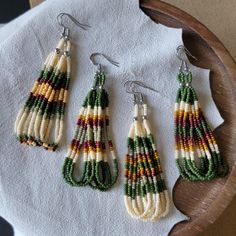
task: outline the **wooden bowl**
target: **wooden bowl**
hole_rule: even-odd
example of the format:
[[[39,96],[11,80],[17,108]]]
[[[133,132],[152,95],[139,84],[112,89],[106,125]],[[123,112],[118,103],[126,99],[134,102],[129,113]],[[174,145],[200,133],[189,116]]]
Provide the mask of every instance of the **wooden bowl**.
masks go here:
[[[192,219],[176,224],[171,231],[169,235],[196,235],[205,229],[209,224],[213,223],[230,203],[236,192],[236,171],[235,167],[236,151],[236,118],[236,65],[229,53],[215,35],[193,17],[173,6],[166,3],[154,0],[141,0],[140,5],[142,10],[156,22],[171,27],[183,29],[183,40],[185,45],[190,52],[198,58],[198,61],[194,61],[189,58],[192,64],[204,68],[211,69],[210,82],[214,100],[225,122],[214,131],[222,154],[225,158],[230,166],[230,174],[225,178],[219,178],[212,181],[192,183],[179,178],[175,185],[173,192],[173,201],[178,209]]]

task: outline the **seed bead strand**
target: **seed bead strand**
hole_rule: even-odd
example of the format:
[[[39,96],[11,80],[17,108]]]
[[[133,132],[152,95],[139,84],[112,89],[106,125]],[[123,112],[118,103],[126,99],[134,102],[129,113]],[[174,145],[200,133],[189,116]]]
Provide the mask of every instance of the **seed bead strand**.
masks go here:
[[[179,115],[178,120],[178,132],[180,143],[182,158],[183,159],[182,162],[184,163],[183,168],[183,172],[185,172],[185,176],[189,179],[193,179],[192,180],[197,178],[194,173],[191,172],[191,167],[189,167],[189,154],[186,146],[186,132],[187,134],[186,127],[186,123],[188,112],[188,105],[187,100],[189,99],[189,95],[186,85],[185,87],[186,80],[185,82],[185,77],[182,73],[179,77],[181,82],[181,90],[183,90],[179,93],[181,96],[179,100],[180,102],[179,106],[179,110],[178,115]],[[183,124],[183,116],[185,119],[185,124]],[[184,134],[185,136],[185,137],[183,136]],[[184,145],[185,143],[185,147]]]
[[[54,151],[57,148],[62,136],[65,104],[64,94],[67,95],[70,73],[70,63],[68,59],[70,48],[70,42],[62,36],[57,46],[55,52],[50,53],[45,62],[39,78],[35,83],[32,89],[29,97],[25,105],[18,115],[15,124],[15,131],[18,139],[21,143],[36,146],[43,146],[45,149]],[[54,126],[55,137],[51,143],[49,140],[51,136],[51,131]],[[62,54],[64,48],[66,44],[65,55]]]
[[[126,156],[127,164],[127,168],[125,172],[125,192],[124,201],[126,209],[130,216],[137,219],[140,214],[137,215],[137,214],[134,207],[133,206],[133,201],[135,201],[135,196],[133,190],[133,189],[135,185],[135,180],[133,172],[134,166],[134,161],[135,157],[137,160],[137,154],[135,146],[136,146],[135,141],[135,127],[137,127],[138,119],[138,104],[134,104],[134,120],[132,124],[131,125],[130,130],[128,136],[127,145],[128,151]],[[141,179],[140,181],[140,188],[141,186]]]
[[[40,146],[43,144],[42,143],[37,136],[36,132],[35,134],[35,129],[36,121],[38,117],[39,108],[42,103],[44,98],[43,94],[45,93],[45,88],[53,75],[56,66],[58,62],[60,57],[60,53],[62,49],[62,47],[64,43],[64,39],[61,39],[58,44],[57,49],[54,53],[53,52],[48,63],[48,68],[43,73],[43,77],[40,88],[33,105],[32,110],[32,118],[30,117],[29,129],[28,127],[25,128],[28,128],[28,134],[30,138],[27,138],[27,144]]]
[[[24,111],[23,113],[18,116],[16,123],[16,134],[18,139],[21,143],[35,146],[37,144],[34,139],[34,132],[33,128],[34,122],[36,115],[35,109],[45,80],[51,75],[53,68],[50,67],[50,63],[51,59],[54,54],[50,54],[48,58],[46,60],[44,68],[41,73],[39,80],[36,83],[31,91],[30,95],[23,109]],[[27,128],[28,130],[28,135],[27,132]]]
[[[83,148],[85,166],[84,164],[84,173],[82,177],[79,181],[75,181],[74,174],[75,164],[80,154],[76,155],[76,158],[70,156],[74,151],[70,149],[67,157],[66,157],[63,168],[63,177],[67,183],[73,186],[83,186],[88,185],[93,188],[105,191],[111,188],[116,181],[118,176],[118,165],[111,140],[110,141],[108,130],[109,121],[108,106],[109,102],[107,92],[103,88],[105,81],[105,75],[102,73],[96,73],[93,87],[88,94],[85,100],[83,107],[77,126],[76,134],[74,140],[80,144],[75,147]],[[107,141],[109,145],[111,154],[114,160],[114,175],[112,178],[110,168],[107,160],[106,145]]]
[[[78,184],[83,181],[78,181],[79,183],[76,183],[76,182],[73,177],[74,165],[75,162],[72,160],[76,160],[78,157],[80,153],[81,147],[82,149],[81,140],[83,143],[83,141],[85,137],[85,131],[86,127],[85,126],[84,119],[86,112],[86,108],[82,107],[80,114],[78,119],[76,132],[72,141],[68,152],[67,157],[65,160],[63,168],[63,176],[66,182],[71,185],[74,186],[75,186]],[[83,175],[81,179],[83,179]]]
[[[44,71],[46,71],[48,66],[49,61],[52,55],[53,54],[49,54],[44,64],[43,70],[42,70],[40,75],[38,79],[36,80],[34,85],[30,93],[30,95],[26,102],[25,106],[20,110],[16,119],[14,130],[18,137],[21,133],[22,132],[22,128],[21,125],[19,125],[20,122],[24,122],[26,120],[21,118],[24,114],[24,118],[27,117],[27,121],[24,123],[29,123],[30,119],[32,116],[32,110],[31,112],[34,103],[39,92],[41,86],[41,82],[43,78]],[[21,139],[18,141],[25,141],[23,140],[24,138],[22,136]],[[25,130],[23,132],[25,135],[27,131]],[[28,114],[28,118],[27,116]]]
[[[109,112],[108,108],[109,104],[108,94],[103,87],[105,82],[105,75],[102,73],[98,73],[98,90],[96,102],[97,112],[98,110],[97,117],[97,135],[96,133],[97,141],[96,155],[95,178],[96,178],[94,182],[99,190],[104,191],[109,189],[113,186],[116,181],[118,177],[118,165],[112,142],[109,136]],[[113,165],[114,175],[115,176],[111,177],[111,173],[110,166],[107,160],[106,144],[108,142],[109,150],[113,159]]]
[[[155,221],[167,215],[169,211],[169,196],[166,187],[161,166],[160,159],[158,155],[158,153],[150,127],[147,118],[148,113],[147,112],[147,105],[143,103],[143,125],[147,135],[147,142],[149,151],[149,164],[150,164],[153,181],[154,182],[153,193],[156,194],[155,201],[155,209],[154,213],[151,217],[151,221]]]
[[[91,179],[93,175],[93,171],[91,169],[91,162],[89,161],[88,154],[89,150],[88,145],[88,134],[89,116],[91,111],[91,107],[93,107],[95,102],[96,90],[95,88],[92,88],[86,97],[81,110],[79,116],[77,123],[77,127],[74,138],[71,143],[68,153],[68,154],[65,160],[63,168],[63,174],[65,181],[69,184],[73,186],[83,186],[88,184]],[[75,163],[76,163],[82,148],[83,148],[84,156],[84,169],[83,174],[79,181],[77,181],[74,177]]]
[[[131,126],[128,138],[127,145],[128,151],[126,155],[125,174],[125,195],[124,200],[127,211],[133,218],[140,219],[144,221],[156,221],[167,214],[169,210],[169,200],[164,181],[157,152],[147,119],[147,108],[146,104],[142,104],[143,114],[143,119],[142,124],[139,120],[139,105],[135,103],[134,121]]]
[[[178,79],[181,85],[177,93],[175,108],[175,122],[176,158],[176,162],[182,177],[190,181],[203,180],[209,180],[219,176],[225,176],[228,172],[228,166],[225,164],[223,159],[220,155],[219,150],[212,132],[207,123],[200,108],[196,92],[191,85],[192,79],[192,75],[190,72],[187,74],[181,73],[178,75]],[[199,161],[196,161],[196,156],[198,157]]]
[[[60,140],[62,136],[63,126],[63,119],[60,119],[61,115],[60,113],[64,113],[64,111],[60,109],[60,104],[62,100],[63,104],[63,94],[65,89],[66,89],[67,79],[67,60],[65,55],[62,55],[59,62],[57,70],[59,71],[58,73],[62,75],[58,77],[57,82],[55,85],[55,93],[54,97],[52,96],[53,92],[50,86],[45,94],[45,98],[49,100],[48,101],[43,112],[42,113],[42,121],[40,127],[40,139],[43,143],[43,146],[48,150],[54,151],[57,147]],[[47,133],[47,127],[48,129],[47,123],[49,123],[48,118],[52,116],[53,117],[52,122],[55,126],[54,132],[55,134],[54,140],[50,142],[47,138],[46,140],[45,137]],[[53,106],[54,108],[55,106],[54,115],[52,109],[50,109],[50,105],[52,106],[49,98],[53,99]],[[63,107],[65,106],[62,104]]]

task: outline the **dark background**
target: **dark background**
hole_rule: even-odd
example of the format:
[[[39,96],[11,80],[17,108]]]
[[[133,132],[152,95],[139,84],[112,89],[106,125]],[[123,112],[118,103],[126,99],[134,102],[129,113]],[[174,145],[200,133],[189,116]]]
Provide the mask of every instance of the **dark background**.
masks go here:
[[[0,23],[6,23],[13,19],[24,12],[30,8],[29,1],[27,0],[1,0],[0,3]]]
[[[1,0],[0,3],[0,24],[7,23],[18,16],[26,11],[30,8],[29,1],[27,0]],[[15,233],[13,233],[13,229],[4,219],[0,217],[0,236],[11,236]]]

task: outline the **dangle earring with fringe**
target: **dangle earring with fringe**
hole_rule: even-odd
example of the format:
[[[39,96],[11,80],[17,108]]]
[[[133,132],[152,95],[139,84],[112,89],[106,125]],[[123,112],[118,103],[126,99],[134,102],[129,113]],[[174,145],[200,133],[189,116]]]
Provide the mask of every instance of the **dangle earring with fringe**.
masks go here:
[[[218,177],[223,177],[227,175],[228,171],[228,166],[221,155],[214,135],[205,118],[201,109],[195,89],[192,86],[192,74],[189,70],[186,60],[181,57],[180,53],[185,53],[194,58],[186,48],[182,45],[177,48],[177,56],[181,61],[177,78],[180,83],[180,86],[178,90],[175,105],[175,155],[177,166],[182,177],[190,181],[205,180],[209,180]]]
[[[127,146],[128,149],[125,160],[125,193],[124,200],[127,211],[133,218],[145,221],[157,221],[168,214],[169,210],[169,198],[165,183],[158,153],[153,135],[148,122],[147,111],[147,104],[144,103],[143,94],[134,90],[134,85],[135,85],[150,89],[157,92],[157,91],[145,85],[139,81],[126,81],[125,86],[130,88],[125,91],[134,95],[134,118],[128,135]]]
[[[19,112],[15,124],[15,131],[17,138],[21,143],[34,146],[42,146],[47,150],[55,151],[62,137],[63,131],[65,108],[67,100],[68,90],[71,74],[71,66],[70,51],[71,47],[70,38],[70,29],[63,24],[62,21],[63,16],[67,16],[71,20],[78,26],[85,30],[89,26],[80,23],[70,15],[67,13],[60,13],[57,17],[58,24],[63,28],[63,32],[55,51],[49,54],[44,64],[43,68],[37,81],[36,81],[24,106]]]
[[[63,170],[63,177],[68,184],[72,186],[83,186],[88,185],[93,188],[105,191],[111,188],[115,183],[118,177],[118,163],[115,151],[114,152],[113,144],[109,132],[109,103],[108,94],[104,88],[106,77],[102,70],[101,65],[94,62],[95,56],[102,56],[113,65],[118,66],[118,63],[111,60],[101,53],[93,53],[90,58],[93,64],[99,67],[96,73],[93,86],[87,95],[79,114],[75,135],[70,145],[67,156],[64,163]],[[82,151],[83,153],[84,170],[80,179],[76,181],[75,174],[75,165],[79,158]],[[108,151],[109,149],[113,165],[113,177],[108,158]]]

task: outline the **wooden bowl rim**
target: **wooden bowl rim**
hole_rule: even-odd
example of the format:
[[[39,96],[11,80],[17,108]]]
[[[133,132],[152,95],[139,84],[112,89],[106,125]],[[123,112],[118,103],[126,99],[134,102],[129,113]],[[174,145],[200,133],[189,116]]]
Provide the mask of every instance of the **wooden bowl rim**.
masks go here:
[[[155,11],[167,16],[179,22],[183,25],[186,25],[188,29],[202,38],[210,47],[222,63],[224,66],[224,62],[227,61],[227,67],[223,66],[226,72],[231,80],[232,84],[236,89],[236,64],[234,60],[228,51],[224,46],[220,40],[204,25],[195,18],[184,11],[172,5],[165,2],[159,1],[147,0],[143,0],[140,5],[142,8]],[[236,194],[236,174],[235,161],[232,168],[232,169],[222,190],[218,195],[214,201],[220,207],[216,208],[209,208],[208,211],[204,212],[202,217],[196,218],[194,225],[188,225],[187,229],[189,233],[193,234],[205,229],[218,218],[230,203]],[[214,40],[216,42],[213,45],[209,43],[209,38]],[[202,226],[200,230],[199,226],[197,229],[193,226],[197,224]],[[180,232],[178,229],[178,235],[181,231],[186,230],[184,226]]]

